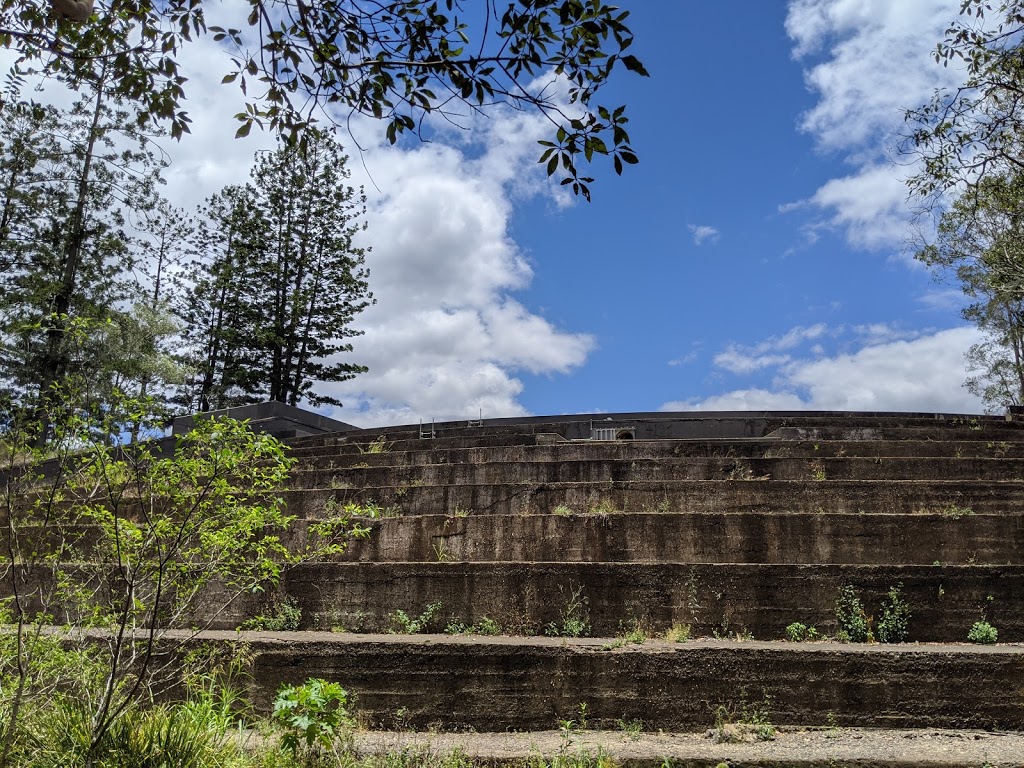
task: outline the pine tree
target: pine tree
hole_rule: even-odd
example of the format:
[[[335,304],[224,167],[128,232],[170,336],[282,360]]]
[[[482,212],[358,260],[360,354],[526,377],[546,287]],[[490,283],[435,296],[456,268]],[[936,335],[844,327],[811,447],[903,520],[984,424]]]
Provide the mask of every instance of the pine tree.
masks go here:
[[[317,134],[308,143],[259,156],[251,173],[251,185],[227,188],[208,202],[197,238],[199,276],[185,303],[197,320],[187,332],[198,374],[191,394],[192,406],[201,411],[267,399],[291,404],[341,404],[336,398],[313,388],[318,384],[344,381],[367,369],[342,359],[352,348],[348,339],[361,333],[350,326],[356,315],[371,303],[364,251],[354,240],[364,226],[357,221],[364,209],[365,196],[346,184],[349,177],[341,147],[327,135]]]

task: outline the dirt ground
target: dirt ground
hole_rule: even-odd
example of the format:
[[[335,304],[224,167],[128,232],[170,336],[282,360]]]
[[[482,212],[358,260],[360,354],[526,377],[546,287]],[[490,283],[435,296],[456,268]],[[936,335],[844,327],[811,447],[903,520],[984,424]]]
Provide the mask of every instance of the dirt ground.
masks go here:
[[[518,733],[455,733],[361,732],[356,741],[360,752],[381,752],[411,748],[444,752],[457,748],[486,764],[518,763],[531,757],[588,752],[595,756],[600,748],[622,766],[662,766],[668,761],[673,768],[693,768],[723,764],[735,768],[754,765],[763,768],[842,768],[847,766],[861,768],[1004,768],[1024,766],[1024,733],[953,730],[814,729],[780,728],[774,741],[756,741],[751,734],[730,734],[744,740],[739,743],[720,743],[715,732],[694,734],[664,733],[629,734],[622,731],[574,731],[567,735],[557,731]]]

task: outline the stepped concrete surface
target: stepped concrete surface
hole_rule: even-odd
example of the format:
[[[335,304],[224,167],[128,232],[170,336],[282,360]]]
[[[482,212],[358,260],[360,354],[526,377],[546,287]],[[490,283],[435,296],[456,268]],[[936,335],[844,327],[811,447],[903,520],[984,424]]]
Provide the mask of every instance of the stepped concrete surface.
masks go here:
[[[318,677],[337,681],[356,695],[356,711],[370,727],[525,733],[520,735],[433,735],[431,745],[456,744],[496,765],[533,754],[556,755],[565,745],[600,744],[628,765],[786,765],[929,766],[1024,764],[1024,424],[1004,417],[921,413],[732,412],[704,414],[602,414],[453,422],[343,431],[289,439],[297,463],[291,487],[281,495],[295,522],[282,540],[297,550],[306,545],[311,523],[345,514],[368,530],[340,556],[293,566],[262,594],[230,597],[212,590],[198,606],[190,642],[247,642],[255,654],[251,694],[265,712],[279,686]],[[786,642],[786,626],[798,621],[834,638],[840,634],[835,601],[844,586],[860,591],[864,621],[879,635],[893,591],[908,607],[906,643]],[[738,727],[752,710],[782,729],[773,742],[720,744],[705,735],[718,718]],[[253,617],[271,617],[283,603],[301,610],[299,630],[279,633],[230,631]],[[606,729],[638,721],[645,733],[550,733],[562,721],[578,719],[582,703],[589,721]],[[968,630],[983,618],[998,629],[998,645],[968,644]],[[421,737],[386,733],[359,736],[368,750]],[[88,557],[89,530],[82,530],[81,558]],[[430,634],[385,634],[404,629]]]

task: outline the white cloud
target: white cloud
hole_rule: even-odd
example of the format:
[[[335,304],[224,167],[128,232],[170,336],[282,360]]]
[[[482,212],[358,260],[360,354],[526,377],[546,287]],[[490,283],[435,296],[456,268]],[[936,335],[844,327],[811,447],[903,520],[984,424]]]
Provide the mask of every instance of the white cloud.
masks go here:
[[[716,366],[732,373],[741,375],[767,368],[780,366],[790,361],[790,355],[780,353],[792,350],[808,341],[816,340],[825,335],[828,329],[824,322],[809,326],[798,326],[791,329],[781,336],[770,337],[752,346],[733,344],[714,356],[713,361]]]
[[[756,411],[779,410],[802,410],[808,406],[796,394],[773,392],[758,388],[736,390],[700,400],[671,401],[664,404],[660,410],[665,411]]]
[[[691,224],[687,226],[693,236],[694,245],[701,246],[705,241],[716,242],[719,236],[719,230],[715,227],[704,225],[697,225]]]
[[[932,55],[948,24],[959,15],[959,0],[791,0],[785,27],[792,41],[794,57],[807,63],[805,79],[809,89],[817,95],[817,103],[800,117],[800,128],[812,136],[821,150],[838,153],[856,169],[846,176],[826,182],[804,202],[823,212],[826,225],[840,229],[854,247],[873,249],[891,248],[902,243],[909,219],[906,190],[901,180],[915,171],[912,167],[895,167],[889,158],[902,130],[904,110],[927,102],[936,88],[954,86],[962,75],[955,67],[943,68],[935,63]]]
[[[981,340],[981,333],[973,327],[963,327],[922,334],[912,339],[888,340],[896,331],[878,326],[853,329],[867,340],[854,351],[811,359],[789,357],[779,361],[772,388],[742,388],[705,398],[668,402],[663,410],[750,410],[791,409],[875,411],[981,412],[984,404],[962,387],[966,376],[964,356],[969,347]],[[754,372],[752,367],[742,373]]]

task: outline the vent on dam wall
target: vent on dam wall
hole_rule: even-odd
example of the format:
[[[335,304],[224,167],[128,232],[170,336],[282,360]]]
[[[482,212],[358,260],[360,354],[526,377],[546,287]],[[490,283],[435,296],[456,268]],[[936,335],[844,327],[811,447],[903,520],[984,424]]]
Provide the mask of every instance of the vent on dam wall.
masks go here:
[[[591,427],[591,440],[600,441],[633,440],[636,438],[636,431],[635,427]]]

